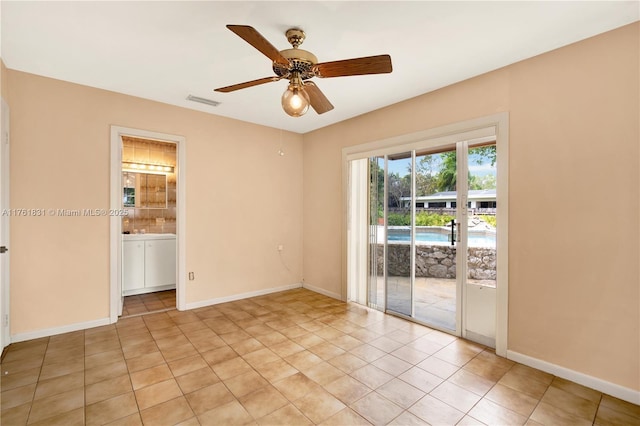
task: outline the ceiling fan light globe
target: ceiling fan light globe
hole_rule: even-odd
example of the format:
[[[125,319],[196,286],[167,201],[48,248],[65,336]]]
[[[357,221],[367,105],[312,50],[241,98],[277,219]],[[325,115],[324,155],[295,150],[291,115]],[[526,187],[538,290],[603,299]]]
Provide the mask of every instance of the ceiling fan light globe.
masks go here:
[[[308,95],[304,89],[300,87],[294,87],[290,86],[284,93],[282,97],[282,107],[287,114],[293,117],[299,117],[303,115],[309,110],[310,100]]]

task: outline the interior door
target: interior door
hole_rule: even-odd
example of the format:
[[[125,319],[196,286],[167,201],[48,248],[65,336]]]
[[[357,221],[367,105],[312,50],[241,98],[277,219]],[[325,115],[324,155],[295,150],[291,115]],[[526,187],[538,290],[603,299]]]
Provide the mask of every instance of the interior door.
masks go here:
[[[0,99],[0,106],[0,213],[0,321],[0,351],[10,343],[10,305],[9,282],[9,229],[11,213],[10,211],[9,184],[9,109],[4,99]]]
[[[119,302],[117,306],[117,316],[121,317],[123,313],[125,294],[126,289],[124,276],[129,272],[125,270],[124,260],[125,252],[124,242],[121,236],[122,234],[122,221],[117,220],[117,236],[118,240],[116,257],[118,265],[117,269],[120,273],[120,279],[118,280],[116,285]],[[136,181],[134,176],[128,176],[124,177],[121,169],[123,145],[122,136],[118,136],[118,144],[114,147],[117,151],[117,161],[118,159],[120,173],[118,175],[120,180],[117,189],[119,191],[123,188],[119,198],[119,209],[125,209],[125,205],[131,200],[125,197],[130,191],[126,190],[124,186],[136,185]],[[128,184],[123,185],[123,180]],[[137,184],[139,185],[139,180],[137,180]]]

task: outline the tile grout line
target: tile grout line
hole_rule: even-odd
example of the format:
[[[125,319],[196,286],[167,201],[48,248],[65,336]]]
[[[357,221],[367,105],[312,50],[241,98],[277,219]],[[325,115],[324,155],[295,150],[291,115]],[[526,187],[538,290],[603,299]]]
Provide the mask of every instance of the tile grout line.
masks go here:
[[[48,337],[44,353],[42,358],[42,362],[40,366],[40,370],[38,374],[38,377],[35,383],[34,391],[30,404],[26,424],[29,424],[29,419],[30,419],[33,406],[35,400],[35,396],[38,386],[40,382],[40,377],[42,373],[42,371],[44,367],[44,361],[46,357],[47,352],[49,348],[50,341],[50,337]]]

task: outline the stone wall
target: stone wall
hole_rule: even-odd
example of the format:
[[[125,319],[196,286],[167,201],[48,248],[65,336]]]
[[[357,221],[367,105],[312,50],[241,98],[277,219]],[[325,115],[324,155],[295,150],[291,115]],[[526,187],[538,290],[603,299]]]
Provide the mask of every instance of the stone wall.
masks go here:
[[[496,250],[495,248],[474,248],[468,248],[468,278],[482,280],[496,280],[497,267]]]
[[[456,278],[456,247],[444,245],[416,245],[416,277]],[[468,279],[496,280],[496,248],[485,248],[469,247],[468,252]],[[388,274],[395,276],[410,276],[410,244],[388,244]],[[377,245],[378,265],[378,274],[383,274],[383,245]]]

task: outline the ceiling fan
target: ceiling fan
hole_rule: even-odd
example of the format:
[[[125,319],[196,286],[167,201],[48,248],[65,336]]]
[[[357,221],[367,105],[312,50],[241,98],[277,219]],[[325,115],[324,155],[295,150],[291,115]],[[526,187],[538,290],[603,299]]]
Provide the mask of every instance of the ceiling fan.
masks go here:
[[[308,51],[299,48],[305,38],[305,33],[301,29],[293,28],[286,31],[285,35],[293,48],[279,51],[256,30],[252,26],[238,25],[226,25],[229,29],[273,61],[273,70],[276,75],[220,88],[214,90],[220,92],[230,92],[283,79],[289,79],[289,85],[282,97],[282,105],[285,112],[290,116],[297,117],[304,115],[308,110],[309,104],[319,115],[335,108],[317,86],[310,79],[314,77],[325,78],[345,76],[388,73],[393,72],[390,55],[382,55],[319,63],[315,55]]]

